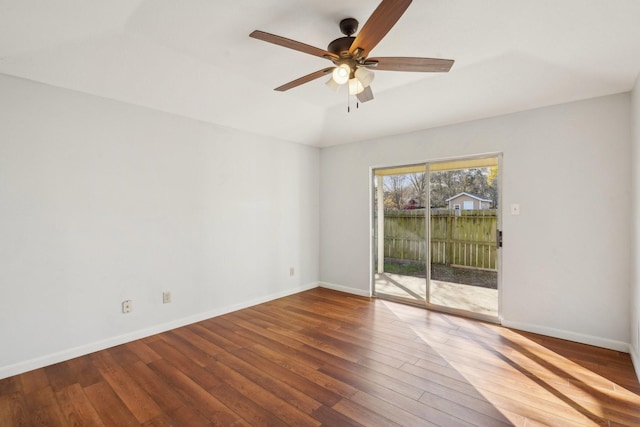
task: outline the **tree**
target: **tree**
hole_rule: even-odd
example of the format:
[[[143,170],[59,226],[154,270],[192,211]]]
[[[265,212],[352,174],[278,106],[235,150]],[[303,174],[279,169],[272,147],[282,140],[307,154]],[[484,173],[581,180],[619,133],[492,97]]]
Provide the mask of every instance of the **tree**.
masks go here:
[[[493,208],[497,207],[497,198],[498,194],[497,183],[497,168],[477,168],[473,169],[466,169],[432,172],[430,177],[431,205],[432,208],[446,208],[447,204],[446,200],[460,193],[465,192],[493,201]]]
[[[497,167],[492,167],[488,169],[487,179],[487,183],[489,187],[489,191],[490,195],[489,199],[494,201],[492,208],[498,208],[498,181],[497,179],[498,175],[498,171]]]
[[[448,204],[446,200],[460,193],[464,192],[493,201],[493,208],[497,207],[498,188],[497,173],[497,168],[479,168],[441,171],[431,172],[427,178],[427,173],[420,173],[393,175],[381,177],[383,184],[385,209],[404,210],[412,198],[417,206],[425,206],[425,201],[427,185],[429,185],[430,208],[447,208]]]
[[[384,193],[385,201],[384,199],[385,208],[399,210],[403,208],[407,190],[405,186],[406,175],[392,175],[383,177]]]
[[[452,170],[448,171],[444,171],[432,172],[430,175],[430,190],[431,208],[443,208],[447,207],[446,199],[447,199],[463,191],[462,188],[462,177],[460,171],[456,170]]]
[[[410,191],[410,197],[416,201],[418,207],[424,207],[425,195],[427,184],[426,173],[416,173],[408,175],[411,188]]]

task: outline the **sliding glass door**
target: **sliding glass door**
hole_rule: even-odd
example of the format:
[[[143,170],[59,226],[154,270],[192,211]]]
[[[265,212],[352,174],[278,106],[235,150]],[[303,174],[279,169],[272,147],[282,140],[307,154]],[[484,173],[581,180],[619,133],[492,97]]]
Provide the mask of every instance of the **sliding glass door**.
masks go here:
[[[376,296],[494,321],[498,320],[498,278],[500,253],[498,238],[500,226],[499,179],[500,156],[491,156],[376,169],[373,174],[374,205],[373,210],[374,237],[373,242],[373,288]]]

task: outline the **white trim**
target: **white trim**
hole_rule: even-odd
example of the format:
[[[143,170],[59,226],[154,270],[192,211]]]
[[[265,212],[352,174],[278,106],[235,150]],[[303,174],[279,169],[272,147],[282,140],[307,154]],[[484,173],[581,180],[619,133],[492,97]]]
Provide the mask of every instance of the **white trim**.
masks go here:
[[[640,381],[640,357],[633,347],[630,343],[629,347],[629,351],[638,381]]]
[[[372,297],[370,290],[364,290],[351,287],[324,282],[318,284],[319,287],[334,290],[351,294],[359,296],[368,297]]]
[[[506,327],[534,333],[575,342],[599,347],[627,353],[629,353],[631,347],[629,343],[579,333],[575,332],[546,327],[546,326],[537,325],[502,319],[502,325]]]
[[[0,367],[0,379],[9,377],[64,361],[136,340],[218,316],[284,297],[319,287],[319,283],[313,283],[267,295],[262,297],[178,319],[148,328],[139,330],[65,350],[55,353],[6,366]]]

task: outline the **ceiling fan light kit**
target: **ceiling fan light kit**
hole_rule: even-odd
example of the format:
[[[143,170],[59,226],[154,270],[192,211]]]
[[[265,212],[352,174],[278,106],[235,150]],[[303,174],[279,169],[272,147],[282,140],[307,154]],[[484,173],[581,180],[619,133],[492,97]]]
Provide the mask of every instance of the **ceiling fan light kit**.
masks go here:
[[[358,28],[358,21],[353,18],[343,19],[339,24],[341,32],[346,36],[332,41],[325,50],[283,37],[257,30],[251,33],[250,37],[330,60],[334,67],[325,68],[292,81],[275,89],[279,91],[285,91],[317,79],[331,72],[332,76],[325,84],[334,90],[338,90],[340,86],[348,83],[349,95],[357,95],[359,102],[366,102],[374,99],[370,85],[374,78],[374,73],[367,68],[385,71],[437,72],[448,72],[453,65],[454,60],[412,57],[386,57],[368,58],[369,53],[384,37],[406,11],[413,0],[382,0],[360,31],[357,36],[353,37]]]

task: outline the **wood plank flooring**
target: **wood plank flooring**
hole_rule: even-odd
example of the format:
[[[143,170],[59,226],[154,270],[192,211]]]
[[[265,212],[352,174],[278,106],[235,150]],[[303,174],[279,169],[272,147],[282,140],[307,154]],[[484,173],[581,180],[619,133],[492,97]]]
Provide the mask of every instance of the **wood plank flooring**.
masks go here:
[[[357,297],[324,289],[315,289],[13,377],[0,380],[0,426],[268,426],[288,425],[311,426],[529,426],[640,425],[640,387],[627,354],[511,330],[493,325],[380,300]]]

